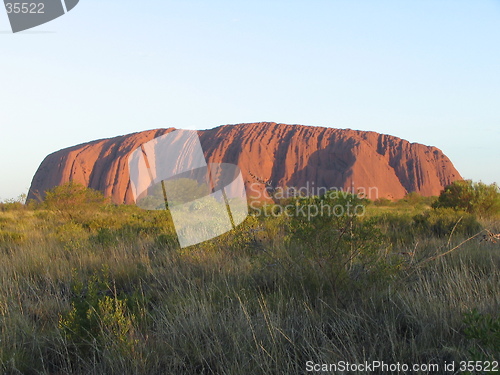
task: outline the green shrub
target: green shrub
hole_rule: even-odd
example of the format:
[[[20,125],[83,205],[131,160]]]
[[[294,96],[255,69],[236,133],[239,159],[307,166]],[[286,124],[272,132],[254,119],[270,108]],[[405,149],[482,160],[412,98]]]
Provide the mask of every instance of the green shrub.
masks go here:
[[[285,206],[287,210],[286,214],[291,218],[290,223],[290,229],[295,239],[307,242],[320,240],[320,242],[333,240],[336,241],[338,233],[344,235],[358,218],[365,213],[365,201],[355,195],[338,196],[334,194],[327,193],[322,196],[301,197],[290,199]]]
[[[23,203],[17,202],[6,203],[2,202],[1,204],[0,202],[0,211],[4,212],[11,211],[17,211],[25,209],[25,207]]]
[[[65,184],[55,187],[51,190],[46,192],[44,203],[45,209],[67,212],[82,210],[92,210],[104,206],[108,201],[101,192],[92,189],[71,181]]]
[[[297,275],[303,286],[307,287],[310,294],[315,295],[326,293],[334,296],[341,303],[359,293],[371,282],[385,282],[398,265],[391,264],[388,258],[384,256],[384,237],[375,220],[364,217],[366,201],[354,195],[340,196],[327,194],[320,197],[295,198],[290,201],[299,207],[305,207],[301,212],[292,204],[290,208],[290,219],[287,227],[290,232],[291,263],[292,275]],[[319,212],[324,208],[323,214],[309,216],[299,213],[304,211],[309,212],[309,207],[319,207]],[[328,215],[326,206],[332,208]],[[317,212],[314,208],[310,210]]]
[[[176,234],[164,233],[157,236],[154,241],[155,247],[162,249],[175,249],[179,248],[179,245]]]
[[[118,243],[118,239],[116,234],[114,230],[104,227],[103,228],[99,228],[96,235],[92,237],[93,242],[103,246],[110,246],[115,245]]]
[[[481,230],[481,225],[478,221],[475,216],[466,212],[454,210],[450,208],[440,208],[431,210],[415,216],[413,219],[415,223],[417,232],[425,236],[431,234],[438,237],[449,236],[453,233],[459,235],[473,235]]]
[[[396,206],[403,206],[420,207],[431,206],[437,199],[437,197],[433,196],[428,197],[420,195],[419,193],[415,192],[409,192],[405,197],[401,199],[396,202],[395,203]]]
[[[391,244],[405,246],[415,242],[416,228],[415,221],[410,213],[401,212],[388,212],[377,216],[374,219],[379,227]]]
[[[130,310],[128,306],[129,301],[126,295],[118,295],[116,290],[111,287],[107,270],[94,274],[86,281],[74,281],[71,287],[71,310],[59,317],[59,328],[63,335],[75,348],[79,356],[90,356],[93,350],[109,350],[122,352],[132,349],[137,342],[133,337],[134,325],[136,320],[135,315]]]
[[[69,221],[65,223],[56,227],[52,235],[54,237],[60,242],[62,243],[67,250],[70,250],[82,248],[85,246],[89,237],[89,233],[84,229],[82,225]]]
[[[471,360],[483,361],[488,360],[497,360],[500,353],[500,315],[494,316],[487,314],[481,314],[475,309],[468,313],[465,314],[463,322],[465,325],[464,332],[467,338],[473,341],[474,347],[471,351]]]
[[[462,181],[456,181],[445,187],[438,199],[433,205],[434,208],[451,208],[457,210],[462,210],[468,213],[475,214],[481,217],[491,217],[500,215],[500,192],[499,187],[495,184],[488,185],[481,182],[474,182],[470,180],[464,180]]]
[[[21,233],[14,232],[8,231],[4,231],[0,230],[0,243],[4,242],[5,243],[11,243],[9,244],[18,243],[22,243],[25,239],[26,238],[25,234]]]
[[[390,206],[392,203],[392,201],[386,198],[379,198],[372,203],[376,206]]]
[[[18,198],[12,199],[8,199],[2,202],[0,202],[0,211],[4,212],[9,211],[17,211],[24,210],[28,208],[26,204],[25,205],[26,198],[26,194],[22,194],[17,197]]]

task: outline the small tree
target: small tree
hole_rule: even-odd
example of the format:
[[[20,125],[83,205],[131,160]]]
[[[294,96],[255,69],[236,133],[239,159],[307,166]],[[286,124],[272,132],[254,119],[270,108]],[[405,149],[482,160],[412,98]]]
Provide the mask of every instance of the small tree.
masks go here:
[[[471,180],[461,180],[454,182],[446,187],[441,193],[437,201],[433,204],[433,208],[452,208],[456,210],[462,210],[483,217],[488,217],[500,215],[500,191],[498,186],[494,183],[489,185],[482,182],[474,182]]]
[[[71,181],[67,183],[56,187],[46,193],[44,204],[47,209],[63,211],[71,211],[96,208],[107,203],[107,200],[101,192],[86,187],[81,184]]]

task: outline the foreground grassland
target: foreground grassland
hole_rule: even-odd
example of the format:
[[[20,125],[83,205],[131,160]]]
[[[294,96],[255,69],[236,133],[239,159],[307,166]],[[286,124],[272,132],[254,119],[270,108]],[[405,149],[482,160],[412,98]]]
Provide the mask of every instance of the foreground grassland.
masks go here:
[[[319,363],[381,361],[388,363],[438,363],[473,360],[500,360],[500,242],[480,241],[486,229],[498,234],[500,225],[497,219],[478,220],[472,215],[444,209],[432,210],[425,200],[398,203],[369,204],[364,217],[321,217],[308,220],[298,217],[250,216],[237,230],[197,246],[180,250],[167,212],[148,212],[132,207],[103,204],[24,206],[16,203],[0,205],[0,374],[305,374],[307,361]],[[296,200],[297,205],[314,201]]]

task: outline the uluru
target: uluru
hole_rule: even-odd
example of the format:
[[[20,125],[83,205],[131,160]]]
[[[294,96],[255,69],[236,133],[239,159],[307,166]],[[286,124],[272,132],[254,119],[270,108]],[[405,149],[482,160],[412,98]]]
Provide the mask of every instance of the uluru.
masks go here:
[[[220,126],[212,129],[197,131],[208,163],[231,163],[240,166],[246,186],[259,186],[263,190],[269,185],[284,188],[300,188],[305,186],[349,191],[368,190],[378,195],[367,197],[373,199],[380,198],[399,199],[411,192],[416,192],[424,196],[438,195],[445,186],[462,178],[447,156],[438,148],[410,142],[394,136],[365,131],[263,122]],[[134,204],[129,178],[128,157],[132,152],[146,142],[175,130],[174,128],[151,130],[94,141],[63,149],[47,156],[40,165],[33,179],[27,199],[42,199],[47,190],[70,181],[74,181],[102,192],[116,204]]]

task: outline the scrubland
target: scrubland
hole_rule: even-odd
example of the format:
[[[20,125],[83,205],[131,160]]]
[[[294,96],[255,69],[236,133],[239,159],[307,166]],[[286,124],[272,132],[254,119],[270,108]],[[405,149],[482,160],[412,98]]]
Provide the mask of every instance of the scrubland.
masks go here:
[[[145,211],[133,206],[113,206],[88,190],[78,197],[54,194],[45,204],[0,203],[0,373],[13,374],[306,374],[306,362],[323,363],[381,361],[388,363],[449,363],[453,361],[500,361],[500,243],[482,239],[484,234],[500,232],[498,216],[484,217],[450,208],[431,208],[432,199],[414,196],[399,202],[370,202],[351,196],[329,202],[344,205],[350,202],[366,205],[366,214],[307,218],[293,215],[272,215],[273,205],[268,205],[257,215],[255,211],[235,230],[210,241],[180,250],[168,211]],[[323,197],[289,199],[293,205],[318,204]]]

